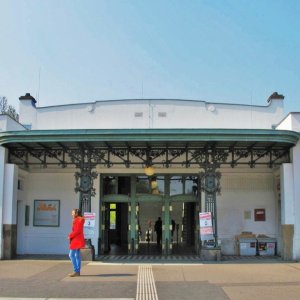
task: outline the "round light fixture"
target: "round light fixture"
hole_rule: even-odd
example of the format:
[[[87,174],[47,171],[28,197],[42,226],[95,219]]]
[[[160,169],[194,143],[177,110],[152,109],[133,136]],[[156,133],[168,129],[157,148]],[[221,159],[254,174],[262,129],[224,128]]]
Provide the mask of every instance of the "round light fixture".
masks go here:
[[[152,176],[155,172],[154,168],[151,166],[147,166],[149,167],[145,167],[144,170],[145,174],[148,176]]]

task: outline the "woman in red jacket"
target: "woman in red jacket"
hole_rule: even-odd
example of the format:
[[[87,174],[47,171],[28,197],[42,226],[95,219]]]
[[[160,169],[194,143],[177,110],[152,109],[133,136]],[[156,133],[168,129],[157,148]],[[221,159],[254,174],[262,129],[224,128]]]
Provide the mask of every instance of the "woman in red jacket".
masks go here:
[[[72,212],[73,221],[72,228],[72,232],[68,235],[69,241],[70,239],[70,244],[69,248],[70,248],[69,256],[73,266],[74,271],[75,272],[68,275],[71,277],[80,276],[81,263],[81,259],[80,248],[82,248],[85,246],[84,233],[84,225],[85,219],[82,217],[81,212],[79,209],[73,209]]]

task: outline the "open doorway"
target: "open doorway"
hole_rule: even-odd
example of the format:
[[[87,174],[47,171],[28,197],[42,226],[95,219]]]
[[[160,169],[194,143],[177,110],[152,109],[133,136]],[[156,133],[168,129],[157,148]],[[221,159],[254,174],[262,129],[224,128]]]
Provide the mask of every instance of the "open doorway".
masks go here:
[[[143,202],[139,204],[139,216],[138,220],[139,226],[139,254],[146,255],[162,255],[162,239],[163,227],[162,202]],[[160,218],[161,223],[156,221]]]
[[[106,235],[107,237],[105,243],[106,243],[105,248],[105,252],[109,254],[127,254],[128,248],[128,203],[107,203],[106,226],[105,225],[106,231]]]
[[[195,245],[196,223],[196,203],[192,202],[173,202],[172,205],[172,210],[170,215],[171,225],[172,254],[179,255],[195,254]]]

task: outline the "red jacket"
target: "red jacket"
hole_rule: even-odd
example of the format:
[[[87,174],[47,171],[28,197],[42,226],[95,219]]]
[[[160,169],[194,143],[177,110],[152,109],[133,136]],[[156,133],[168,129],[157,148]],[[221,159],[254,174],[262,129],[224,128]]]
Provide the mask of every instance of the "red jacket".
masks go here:
[[[84,224],[85,220],[83,217],[79,217],[79,216],[73,219],[72,231],[68,236],[70,240],[70,244],[69,248],[73,250],[82,248],[85,246],[84,233]]]

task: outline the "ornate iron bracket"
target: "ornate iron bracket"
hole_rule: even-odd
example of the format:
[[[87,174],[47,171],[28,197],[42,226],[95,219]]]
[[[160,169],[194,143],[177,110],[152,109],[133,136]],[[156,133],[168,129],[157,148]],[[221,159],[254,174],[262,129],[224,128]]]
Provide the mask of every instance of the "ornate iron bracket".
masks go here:
[[[216,193],[220,194],[221,190],[220,180],[221,176],[221,172],[216,171],[212,169],[209,169],[204,172],[200,172],[199,175],[201,182],[201,190],[208,193]]]
[[[93,183],[94,179],[96,179],[98,175],[96,172],[92,172],[90,168],[88,167],[83,167],[80,172],[75,172],[74,176],[75,176],[76,183],[75,192],[78,193],[78,192],[85,193],[90,193],[91,196],[94,197],[96,193],[95,192],[95,188],[93,187]]]

